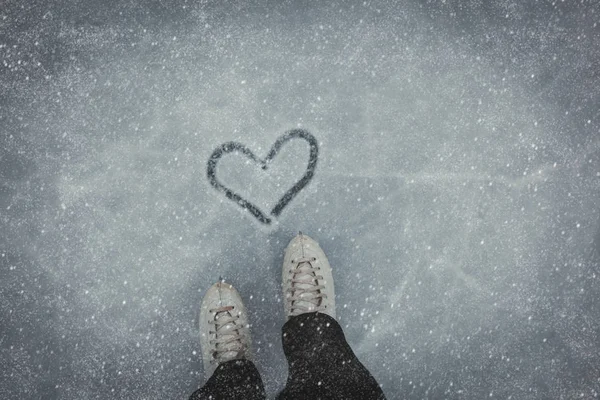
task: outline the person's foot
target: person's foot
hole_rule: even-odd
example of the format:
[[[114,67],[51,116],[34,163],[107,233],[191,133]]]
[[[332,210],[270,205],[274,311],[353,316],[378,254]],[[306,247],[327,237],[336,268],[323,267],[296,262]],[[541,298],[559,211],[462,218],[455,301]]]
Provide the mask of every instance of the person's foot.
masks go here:
[[[222,282],[218,282],[209,288],[204,297],[201,305],[199,325],[201,346],[206,379],[211,376],[219,364],[236,359],[251,359],[251,340],[247,313],[239,293],[232,285]]]
[[[282,279],[286,319],[309,312],[320,312],[335,318],[335,304],[334,285],[331,267],[323,251],[316,241],[300,232],[287,246],[284,257]]]

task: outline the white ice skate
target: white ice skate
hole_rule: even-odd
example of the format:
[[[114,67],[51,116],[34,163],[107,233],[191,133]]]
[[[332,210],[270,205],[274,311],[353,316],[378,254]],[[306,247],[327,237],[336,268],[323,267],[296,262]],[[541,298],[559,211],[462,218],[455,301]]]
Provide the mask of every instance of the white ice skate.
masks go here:
[[[237,359],[251,359],[251,340],[247,313],[239,293],[232,285],[222,282],[218,282],[209,288],[203,299],[201,306],[199,324],[201,345],[205,375],[208,380],[220,363]]]
[[[283,288],[285,313],[287,318],[310,312],[320,312],[335,318],[335,302],[334,285],[331,267],[323,251],[316,241],[300,232],[288,245],[285,251],[283,266],[282,282]]]

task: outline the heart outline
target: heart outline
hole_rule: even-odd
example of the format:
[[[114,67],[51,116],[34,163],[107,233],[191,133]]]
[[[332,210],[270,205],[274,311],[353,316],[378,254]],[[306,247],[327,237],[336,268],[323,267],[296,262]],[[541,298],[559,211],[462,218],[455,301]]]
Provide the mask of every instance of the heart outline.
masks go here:
[[[318,157],[318,144],[316,139],[312,134],[305,130],[301,129],[292,129],[277,139],[264,159],[259,158],[249,149],[243,144],[236,142],[229,142],[225,143],[214,150],[209,159],[207,165],[207,176],[212,186],[219,191],[225,193],[226,197],[235,202],[243,208],[248,210],[261,223],[269,225],[273,220],[263,213],[258,207],[218,181],[216,174],[216,167],[218,162],[223,155],[235,151],[239,151],[256,163],[260,164],[262,169],[266,170],[273,159],[278,153],[283,145],[293,138],[300,138],[305,140],[309,143],[310,149],[309,161],[305,172],[301,179],[294,184],[279,200],[272,210],[270,214],[275,217],[279,216],[283,210],[293,199],[310,181],[314,175]]]

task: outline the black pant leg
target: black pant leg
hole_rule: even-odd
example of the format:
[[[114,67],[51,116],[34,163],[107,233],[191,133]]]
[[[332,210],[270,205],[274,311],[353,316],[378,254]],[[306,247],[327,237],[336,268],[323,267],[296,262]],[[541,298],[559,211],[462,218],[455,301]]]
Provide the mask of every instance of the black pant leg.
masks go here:
[[[190,400],[263,400],[266,396],[262,380],[258,371],[252,362],[248,360],[232,360],[219,365],[213,374],[202,388],[198,390],[191,395]]]
[[[283,348],[289,364],[288,378],[286,388],[277,396],[278,400],[304,399],[339,399],[384,400],[385,396],[375,379],[356,357],[347,342],[340,326],[334,318],[322,313],[307,313],[291,318],[283,327]]]

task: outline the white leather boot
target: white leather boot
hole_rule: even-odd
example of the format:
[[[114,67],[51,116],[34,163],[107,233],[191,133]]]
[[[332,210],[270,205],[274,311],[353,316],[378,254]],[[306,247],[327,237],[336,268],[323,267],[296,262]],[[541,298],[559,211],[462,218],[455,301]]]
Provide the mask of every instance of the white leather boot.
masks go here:
[[[325,254],[316,241],[301,233],[291,240],[285,251],[283,266],[282,280],[285,312],[287,319],[294,316],[310,312],[320,312],[335,318],[335,297],[332,270]]]
[[[232,285],[222,282],[218,282],[209,288],[203,299],[201,306],[199,324],[201,345],[205,375],[207,379],[212,375],[219,364],[227,361],[239,359],[251,359],[251,340],[247,313],[239,293]]]

